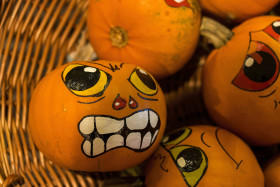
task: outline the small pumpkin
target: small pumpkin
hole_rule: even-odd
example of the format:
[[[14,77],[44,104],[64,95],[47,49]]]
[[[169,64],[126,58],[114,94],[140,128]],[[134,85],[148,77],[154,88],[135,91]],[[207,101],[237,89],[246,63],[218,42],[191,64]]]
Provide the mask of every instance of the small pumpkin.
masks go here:
[[[242,141],[241,139],[230,132],[217,127],[206,125],[197,125],[177,129],[164,137],[161,144],[149,160],[146,169],[145,183],[147,187],[151,187],[172,186],[176,187],[213,186],[234,186],[245,187],[249,186],[260,187],[264,187],[264,178],[263,173],[257,161],[255,156],[247,144]]]
[[[101,61],[88,62],[78,61],[67,64],[49,73],[37,86],[31,98],[29,114],[29,127],[31,136],[39,149],[48,158],[57,164],[68,169],[87,171],[111,171],[120,170],[137,165],[150,156],[160,142],[166,125],[166,106],[163,94],[160,87],[152,76],[141,68],[134,65],[100,60]]]
[[[265,181],[265,186],[268,187],[279,187],[280,185],[280,178],[279,174],[280,170],[280,154],[278,153],[265,164],[263,171],[264,171]]]
[[[239,26],[233,29],[234,35],[226,45],[211,52],[204,66],[203,71],[202,88],[205,105],[210,115],[216,123],[216,124],[237,134],[250,143],[256,145],[271,145],[280,143],[280,125],[279,89],[280,81],[278,78],[279,74],[280,42],[280,17],[272,16],[263,16],[251,19],[243,23]]]
[[[218,18],[220,18],[227,21],[234,22],[241,22],[254,17],[262,15],[266,13],[279,3],[279,0],[245,0],[241,1],[233,0],[199,0],[202,10]]]
[[[89,39],[99,58],[106,60],[115,60],[138,65],[150,72],[156,78],[162,78],[172,74],[179,70],[191,57],[196,47],[198,41],[201,18],[201,14],[199,4],[196,0],[130,0],[91,0],[88,9],[88,16],[87,23]]]

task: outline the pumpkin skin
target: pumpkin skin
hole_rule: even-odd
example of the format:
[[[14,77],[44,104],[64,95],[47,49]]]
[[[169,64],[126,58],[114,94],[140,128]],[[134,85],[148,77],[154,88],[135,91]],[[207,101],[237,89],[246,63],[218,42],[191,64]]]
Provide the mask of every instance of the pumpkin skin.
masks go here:
[[[217,127],[206,125],[197,125],[195,126],[184,127],[176,130],[163,138],[163,142],[158,148],[149,160],[146,168],[145,183],[147,187],[167,186],[182,187],[184,186],[189,187],[198,186],[196,187],[209,186],[241,186],[248,187],[246,186],[264,187],[264,176],[255,156],[247,144],[246,144],[239,138],[228,131]]]
[[[265,182],[265,186],[268,187],[276,187],[280,186],[280,178],[279,174],[280,170],[280,155],[279,153],[276,155],[267,162],[264,167],[263,172],[264,170]]]
[[[210,115],[216,123],[216,124],[237,134],[251,144],[260,146],[269,145],[280,143],[280,134],[279,95],[279,87],[280,83],[278,78],[279,72],[280,42],[280,34],[277,28],[279,23],[280,17],[268,16],[264,16],[251,19],[243,23],[233,30],[234,35],[230,41],[224,46],[211,52],[204,66],[202,82],[203,98],[207,109]]]
[[[206,12],[218,18],[220,18],[224,20],[236,22],[241,22],[256,16],[259,16],[266,13],[279,3],[279,0],[245,0],[241,1],[231,0],[200,0],[201,9]]]
[[[89,39],[98,56],[100,59],[121,61],[128,63],[135,64],[145,69],[149,72],[156,78],[162,78],[170,75],[178,71],[191,57],[196,47],[199,36],[199,31],[201,20],[201,14],[199,4],[196,0],[182,0],[180,2],[173,0],[142,0],[138,1],[124,0],[98,0],[100,1],[91,0],[88,9],[88,15],[87,24]]]
[[[112,171],[125,169],[137,165],[150,156],[160,142],[166,125],[166,106],[163,94],[160,87],[152,77],[142,69],[134,65],[99,60],[94,62],[84,62],[80,61],[69,63],[53,71],[40,81],[33,94],[30,102],[29,119],[29,127],[31,136],[39,149],[49,159],[61,166],[72,170],[89,171]]]

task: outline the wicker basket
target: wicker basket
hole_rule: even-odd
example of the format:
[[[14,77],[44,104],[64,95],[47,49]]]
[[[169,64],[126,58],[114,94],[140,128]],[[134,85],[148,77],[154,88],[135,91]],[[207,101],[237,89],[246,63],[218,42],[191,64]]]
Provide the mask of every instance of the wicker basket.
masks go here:
[[[89,173],[71,171],[61,168],[45,158],[43,154],[38,151],[29,135],[27,125],[28,103],[33,90],[42,77],[55,68],[72,60],[93,60],[96,56],[87,39],[86,22],[86,12],[88,0],[2,0],[0,6],[0,82],[1,86],[0,131],[0,185],[5,186],[120,186],[143,186],[143,180],[140,168],[118,172],[103,173],[99,172]],[[190,62],[180,71],[171,77],[159,81],[165,94],[168,108],[168,124],[167,131],[183,124],[211,124],[201,98],[201,69],[208,51],[203,46],[199,46],[197,51]]]

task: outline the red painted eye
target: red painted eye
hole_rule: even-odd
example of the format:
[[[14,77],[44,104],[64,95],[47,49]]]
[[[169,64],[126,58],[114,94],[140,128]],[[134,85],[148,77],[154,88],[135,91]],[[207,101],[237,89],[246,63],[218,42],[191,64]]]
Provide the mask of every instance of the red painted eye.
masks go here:
[[[280,42],[280,21],[276,21],[274,22],[266,28],[264,29],[264,33],[265,32],[275,39],[276,40]]]
[[[191,7],[187,0],[165,0],[165,1],[169,6],[174,7]]]
[[[272,85],[277,78],[279,73],[279,61],[273,50],[263,43],[259,42],[257,42],[257,50],[254,52],[248,55],[247,56],[245,60],[242,68],[238,74],[232,82],[234,85],[241,89],[249,91],[260,91],[265,89]]]

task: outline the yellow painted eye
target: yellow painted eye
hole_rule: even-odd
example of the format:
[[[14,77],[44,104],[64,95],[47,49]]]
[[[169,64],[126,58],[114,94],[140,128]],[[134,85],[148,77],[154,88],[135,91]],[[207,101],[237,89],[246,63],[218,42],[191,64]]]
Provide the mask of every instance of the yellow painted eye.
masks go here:
[[[78,64],[72,64],[68,66],[67,66],[63,72],[62,74],[62,78],[67,88],[73,93],[79,96],[83,96],[85,97],[90,96],[97,97],[102,95],[105,90],[108,86],[111,80],[111,75],[97,68],[89,66]]]
[[[179,129],[165,136],[164,137],[162,141],[162,144],[165,146],[176,145],[183,141],[184,140],[188,137],[189,137],[192,131],[190,128],[182,128],[184,129]]]
[[[158,88],[157,84],[155,80],[150,74],[143,70],[137,67],[132,73],[130,76],[129,80],[134,87],[139,91],[144,94],[149,95],[154,95],[157,93],[158,89]]]
[[[207,169],[208,165],[208,159],[205,153],[200,148],[192,146],[185,145],[183,146],[178,146],[171,149],[170,148],[170,152],[174,161],[175,162],[177,167],[183,176],[188,187],[192,187],[197,186],[197,185],[204,175]]]

